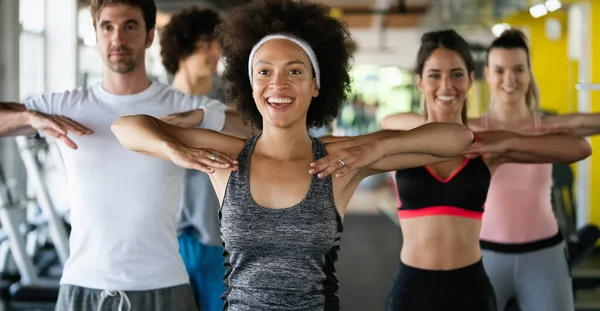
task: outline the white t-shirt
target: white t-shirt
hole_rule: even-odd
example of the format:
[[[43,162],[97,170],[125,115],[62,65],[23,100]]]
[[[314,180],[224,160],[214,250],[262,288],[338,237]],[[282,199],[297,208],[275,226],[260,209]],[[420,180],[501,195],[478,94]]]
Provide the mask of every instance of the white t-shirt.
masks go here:
[[[147,290],[169,287],[189,283],[189,278],[178,250],[176,219],[179,206],[184,170],[168,161],[129,151],[120,144],[109,127],[121,116],[135,114],[146,114],[159,118],[171,113],[183,112],[198,108],[205,109],[205,118],[200,127],[220,131],[224,125],[226,106],[216,100],[184,94],[164,84],[154,83],[145,91],[132,95],[116,95],[107,93],[99,83],[87,89],[80,88],[62,93],[52,93],[25,101],[26,109],[66,116],[92,129],[96,133],[84,136],[69,135],[79,148],[74,150],[58,142],[65,165],[71,217],[70,256],[64,268],[61,283],[97,289],[118,290]]]

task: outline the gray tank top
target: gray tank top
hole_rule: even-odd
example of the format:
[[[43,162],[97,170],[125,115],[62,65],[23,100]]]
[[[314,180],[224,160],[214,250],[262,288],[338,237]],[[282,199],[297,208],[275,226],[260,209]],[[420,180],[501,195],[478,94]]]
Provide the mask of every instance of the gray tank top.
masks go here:
[[[297,205],[282,209],[265,208],[257,204],[251,196],[249,178],[250,159],[259,136],[254,136],[248,140],[238,157],[239,170],[231,174],[219,214],[221,232],[223,240],[226,272],[224,279],[226,290],[223,296],[225,302],[223,310],[233,311],[242,310],[259,310],[263,311],[298,310],[340,310],[340,302],[337,294],[338,282],[334,263],[337,260],[343,224],[334,203],[331,177],[323,179],[313,176],[306,197]],[[319,140],[312,137],[313,159],[318,159],[326,155],[325,145]]]

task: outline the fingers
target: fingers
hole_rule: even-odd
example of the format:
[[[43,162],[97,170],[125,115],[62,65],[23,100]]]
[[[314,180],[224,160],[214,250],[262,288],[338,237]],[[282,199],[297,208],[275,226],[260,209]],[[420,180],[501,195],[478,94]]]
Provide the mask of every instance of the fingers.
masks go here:
[[[200,150],[199,152],[200,154],[195,158],[197,162],[208,167],[212,169],[232,169],[237,170],[237,161],[233,160],[228,156],[224,154],[209,149],[207,150]]]
[[[61,135],[60,138],[67,146],[75,150],[79,148],[78,147],[67,135]]]
[[[210,152],[211,152],[211,156],[213,153],[216,157],[216,161],[219,161],[223,163],[230,163],[237,164],[237,160],[234,159],[226,154],[214,151],[215,150],[206,150]]]
[[[324,178],[331,175],[340,173],[340,169],[343,169],[345,166],[339,160],[335,160],[332,158],[327,161],[322,163],[316,168],[309,170],[309,173],[314,174],[312,175],[316,174],[320,178]]]
[[[346,176],[351,170],[351,168],[347,166],[345,166],[335,172],[335,177],[339,177],[338,178]]]
[[[81,124],[69,118],[62,116],[57,116],[57,118],[61,120],[64,124],[68,126],[68,130],[70,128],[73,132],[79,135],[92,134],[93,134],[93,130],[92,130]]]
[[[310,166],[314,168],[318,167],[319,166],[325,162],[329,161],[331,158],[331,156],[329,155],[311,163]]]
[[[197,170],[204,172],[208,174],[213,174],[216,170],[217,169],[224,169],[231,168],[231,164],[229,167],[218,167],[218,165],[216,165],[210,164],[212,160],[204,158],[199,158],[201,159],[190,159],[184,162],[184,164],[179,166],[190,169]],[[234,167],[234,170],[236,170],[236,167]]]
[[[55,121],[51,119],[47,119],[48,123],[46,127],[46,130],[44,130],[45,132],[50,129],[51,129],[56,133],[58,133],[55,135],[63,135],[67,134],[67,130],[58,122]],[[52,135],[50,136],[58,138],[58,136],[54,136]]]
[[[68,136],[50,128],[43,131],[50,136],[61,140],[69,147],[76,150],[78,147]]]
[[[79,135],[92,134],[93,132],[92,130],[66,117],[62,116],[54,116],[46,119],[46,123],[43,129],[52,129],[62,135],[66,135],[70,132]]]
[[[309,173],[314,175],[322,172],[329,168],[333,165],[337,164],[341,164],[338,160],[344,157],[342,155],[338,153],[334,153],[324,157],[310,164],[312,168],[312,169],[309,170]]]
[[[215,171],[216,170],[212,168],[205,165],[197,162],[195,163],[189,167],[188,168],[201,171],[208,174],[213,174]]]

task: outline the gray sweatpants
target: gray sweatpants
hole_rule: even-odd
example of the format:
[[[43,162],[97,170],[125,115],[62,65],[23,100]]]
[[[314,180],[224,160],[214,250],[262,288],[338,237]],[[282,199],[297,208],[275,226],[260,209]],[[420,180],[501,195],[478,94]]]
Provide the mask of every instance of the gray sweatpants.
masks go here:
[[[195,302],[189,284],[153,290],[143,291],[105,291],[69,285],[61,285],[55,311],[197,311],[198,309]]]
[[[574,311],[574,305],[571,278],[565,241],[557,245],[540,250],[523,253],[503,253],[483,249],[483,260],[484,266],[494,288],[499,311],[504,311],[507,303],[512,297],[516,298],[522,311]]]

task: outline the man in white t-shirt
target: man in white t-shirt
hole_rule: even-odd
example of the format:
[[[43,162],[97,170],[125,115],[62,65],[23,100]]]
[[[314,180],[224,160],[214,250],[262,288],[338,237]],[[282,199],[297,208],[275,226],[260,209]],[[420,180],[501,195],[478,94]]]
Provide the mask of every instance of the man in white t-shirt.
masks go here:
[[[156,13],[154,0],[92,0],[91,8],[99,51],[105,65],[103,81],[86,89],[81,88],[61,93],[51,93],[27,100],[24,104],[0,103],[0,136],[29,135],[38,131],[62,141],[59,145],[65,165],[71,214],[70,256],[64,267],[56,310],[65,311],[117,310],[117,306],[122,305],[127,310],[197,310],[189,285],[189,278],[178,250],[176,219],[183,182],[184,170],[169,162],[131,152],[122,147],[109,128],[119,116],[134,114],[146,114],[158,117],[177,114],[181,125],[194,126],[226,132],[230,129],[240,129],[241,119],[226,111],[226,106],[216,100],[181,93],[164,84],[153,82],[147,77],[144,54],[153,41]]]

